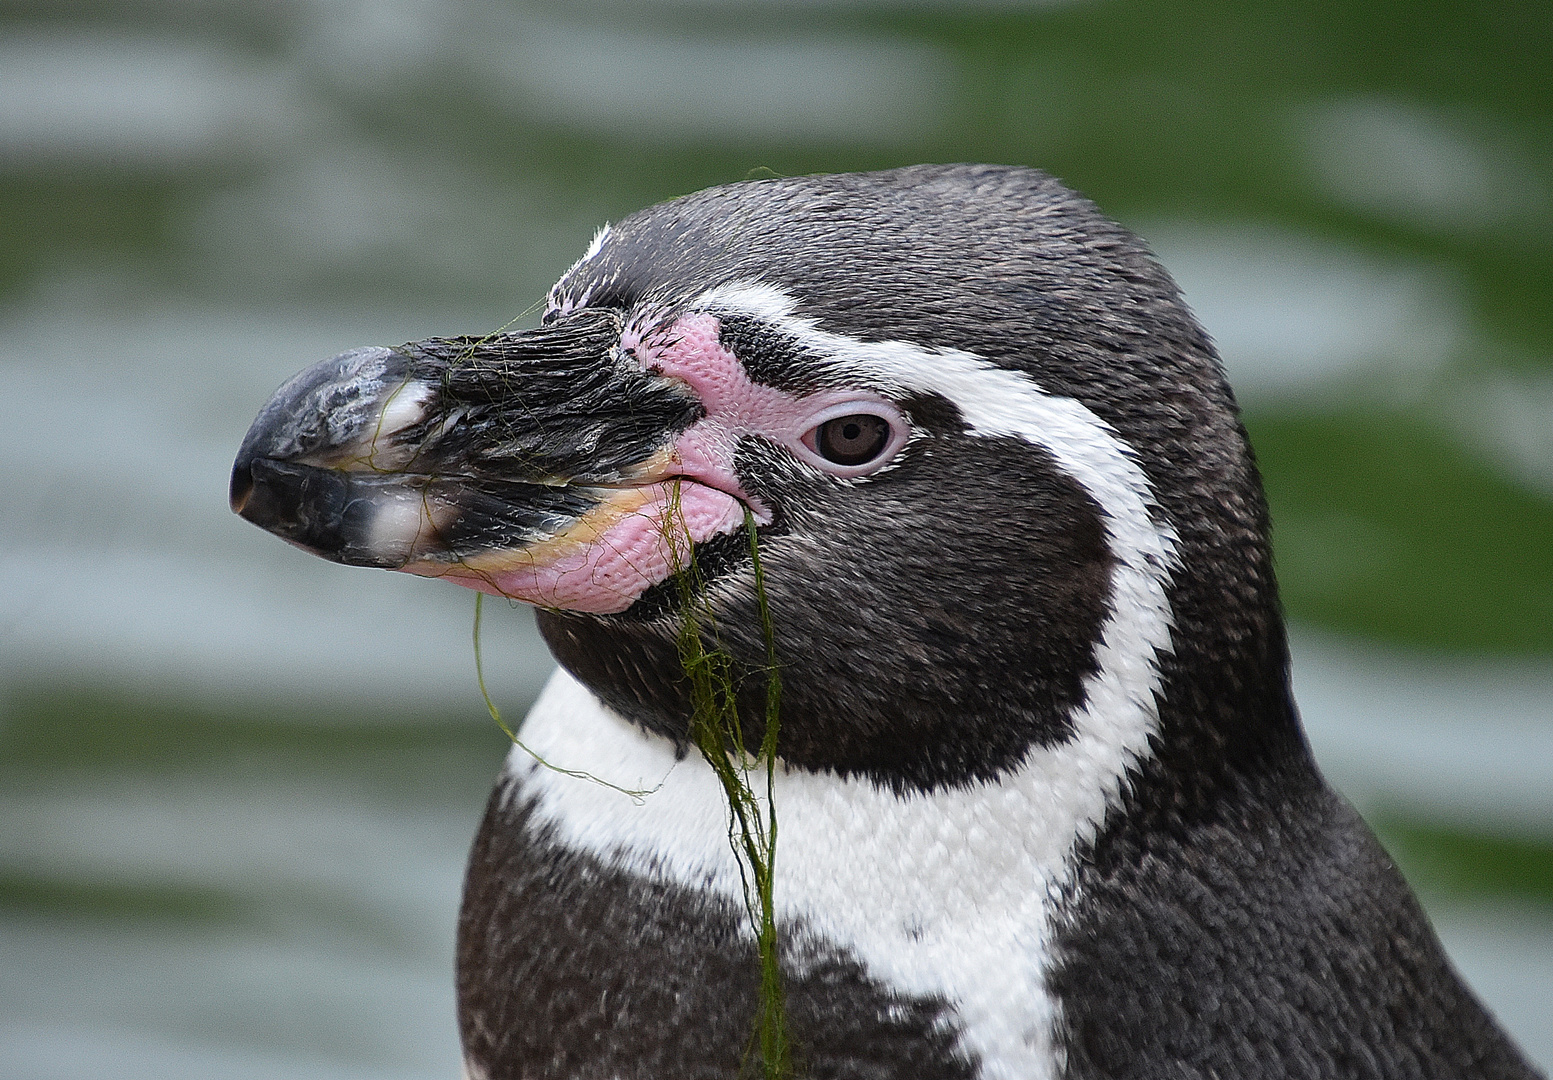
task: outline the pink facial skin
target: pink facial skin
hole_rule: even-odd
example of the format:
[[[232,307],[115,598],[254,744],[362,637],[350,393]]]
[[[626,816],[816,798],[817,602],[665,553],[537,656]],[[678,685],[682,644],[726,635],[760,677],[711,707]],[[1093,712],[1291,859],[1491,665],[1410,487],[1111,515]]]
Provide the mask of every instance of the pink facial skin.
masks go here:
[[[738,529],[744,522],[744,507],[735,496],[696,483],[667,481],[621,491],[621,495],[595,510],[564,535],[518,551],[492,552],[455,565],[422,562],[405,568],[413,573],[447,578],[467,587],[544,607],[600,614],[624,612],[647,588],[666,580],[690,558],[683,538],[687,531],[692,544]],[[664,524],[678,488],[676,522],[673,534]]]
[[[620,348],[646,370],[682,381],[702,401],[707,415],[684,431],[643,478],[643,486],[625,489],[561,536],[518,551],[494,551],[455,565],[420,562],[404,568],[416,574],[447,577],[467,587],[544,607],[600,614],[624,612],[645,590],[668,579],[690,557],[682,542],[686,532],[694,545],[740,528],[747,505],[758,523],[769,524],[771,511],[742,489],[733,464],[740,440],[753,434],[792,451],[800,460],[838,475],[859,475],[873,468],[844,470],[823,461],[804,440],[821,417],[847,405],[888,416],[898,434],[895,449],[905,442],[906,423],[886,399],[853,391],[824,391],[801,398],[751,381],[739,359],[721,345],[716,316],[694,312],[664,326],[642,317],[623,332]],[[676,489],[682,526],[666,527]]]
[[[835,476],[856,477],[875,471],[898,453],[908,437],[907,423],[893,404],[881,396],[850,389],[825,390],[801,397],[751,381],[739,359],[720,345],[718,318],[708,313],[691,313],[664,328],[644,332],[635,323],[622,334],[621,347],[645,369],[683,382],[701,399],[708,415],[686,430],[675,443],[680,475],[735,493],[755,510],[762,523],[769,521],[769,514],[739,488],[733,467],[734,453],[741,439],[754,434],[791,451],[798,459]],[[843,412],[872,412],[887,418],[895,434],[889,447],[875,462],[863,467],[842,468],[819,457],[805,439],[820,421]]]

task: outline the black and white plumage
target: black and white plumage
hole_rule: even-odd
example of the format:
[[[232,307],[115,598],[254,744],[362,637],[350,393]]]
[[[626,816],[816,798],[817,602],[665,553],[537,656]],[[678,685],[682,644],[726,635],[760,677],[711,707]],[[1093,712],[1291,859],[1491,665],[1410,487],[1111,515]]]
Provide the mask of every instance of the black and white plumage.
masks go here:
[[[755,513],[783,676],[776,904],[798,1064],[812,1078],[1533,1077],[1533,1072],[1451,970],[1417,903],[1362,821],[1318,776],[1296,718],[1259,479],[1215,352],[1166,274],[1135,238],[1047,176],[1018,167],[924,166],[894,172],[743,182],[652,207],[606,230],[555,287],[540,329],[344,354],[287,383],[254,424],[234,470],[233,503],[245,516],[328,558],[442,576],[541,605],[540,628],[563,666],[525,723],[524,740],[549,760],[630,787],[662,785],[644,801],[546,770],[513,752],[472,853],[459,935],[459,1018],[471,1078],[733,1077],[746,1057],[758,977],[719,786],[685,741],[688,713],[662,520],[675,490],[725,645],[753,671],[764,662],[743,511]],[[761,685],[745,684],[748,738],[759,742]]]

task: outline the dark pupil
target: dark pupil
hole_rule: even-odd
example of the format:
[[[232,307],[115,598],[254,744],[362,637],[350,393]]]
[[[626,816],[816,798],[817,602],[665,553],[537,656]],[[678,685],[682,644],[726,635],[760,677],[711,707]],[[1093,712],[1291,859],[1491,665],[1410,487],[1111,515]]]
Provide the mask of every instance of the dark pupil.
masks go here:
[[[833,463],[845,466],[855,466],[870,462],[882,452],[889,439],[889,425],[883,418],[869,414],[855,414],[828,420],[820,426],[816,446],[821,455]]]

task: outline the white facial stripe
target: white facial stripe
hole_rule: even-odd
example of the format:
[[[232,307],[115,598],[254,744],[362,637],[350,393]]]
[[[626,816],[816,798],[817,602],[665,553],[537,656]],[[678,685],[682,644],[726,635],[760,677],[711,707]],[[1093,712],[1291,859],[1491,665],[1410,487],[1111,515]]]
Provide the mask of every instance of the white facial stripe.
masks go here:
[[[902,389],[935,392],[954,402],[975,434],[1016,436],[1043,447],[1099,504],[1113,557],[1111,603],[1072,738],[1057,746],[1033,749],[1017,770],[996,783],[898,797],[868,781],[795,771],[778,773],[775,794],[781,836],[775,893],[780,920],[801,922],[821,938],[851,951],[875,978],[908,995],[940,995],[954,1004],[965,1051],[981,1059],[983,1077],[1026,1080],[1056,1076],[1055,1006],[1044,989],[1050,955],[1051,905],[1072,879],[1074,847],[1090,838],[1120,794],[1128,766],[1145,756],[1157,722],[1158,656],[1171,648],[1168,590],[1177,545],[1173,530],[1153,519],[1150,486],[1129,447],[1081,402],[1045,394],[1032,380],[965,352],[925,349],[903,342],[868,343],[828,333],[792,313],[792,302],[779,291],[756,285],[716,290],[700,298],[703,310],[749,314],[779,326],[816,352]],[[525,723],[525,740],[546,759],[634,789],[664,784],[641,805],[605,788],[534,767],[520,750],[509,759],[509,770],[522,795],[536,797],[537,820],[554,826],[562,842],[644,875],[741,898],[740,876],[728,845],[724,797],[712,772],[694,755],[676,764],[672,746],[611,714],[566,674],[559,671]]]
[[[1076,399],[1047,394],[1025,374],[998,367],[972,353],[953,349],[929,349],[899,341],[866,342],[818,329],[814,320],[793,315],[794,301],[779,289],[756,283],[735,283],[705,292],[692,306],[715,313],[733,313],[759,318],[793,338],[813,354],[830,359],[841,370],[874,377],[904,391],[935,392],[955,404],[973,434],[1016,436],[1048,450],[1061,468],[1100,505],[1110,551],[1119,562],[1112,576],[1112,610],[1102,630],[1099,673],[1086,684],[1086,710],[1075,720],[1103,723],[1134,696],[1133,679],[1107,678],[1113,664],[1128,676],[1139,663],[1152,673],[1140,705],[1149,716],[1142,740],[1123,739],[1141,755],[1154,722],[1155,655],[1170,648],[1170,611],[1166,594],[1176,559],[1176,535],[1168,524],[1154,520],[1152,490],[1130,446],[1104,421]]]

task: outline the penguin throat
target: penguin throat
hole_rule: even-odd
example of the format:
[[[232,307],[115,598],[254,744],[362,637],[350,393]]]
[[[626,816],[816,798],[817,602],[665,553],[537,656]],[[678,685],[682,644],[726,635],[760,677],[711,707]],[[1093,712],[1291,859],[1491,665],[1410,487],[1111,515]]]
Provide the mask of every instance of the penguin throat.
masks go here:
[[[903,649],[900,639],[890,639],[891,654],[800,647],[822,628],[803,617],[780,619],[777,626],[779,654],[794,657],[782,665],[783,693],[778,756],[787,769],[865,779],[899,793],[961,787],[1002,778],[1020,767],[1033,750],[1061,745],[1075,736],[1073,714],[1085,704],[1086,685],[1099,671],[1093,640],[1050,642],[1037,649],[1021,634],[991,634],[979,663],[965,664],[931,656],[933,645]],[[692,702],[669,619],[644,622],[541,610],[538,625],[557,660],[607,708],[655,736],[670,740],[681,758],[689,751]],[[734,632],[732,618],[720,621],[720,646],[734,657],[737,704],[745,745],[759,745],[765,735],[763,664],[747,634]]]

